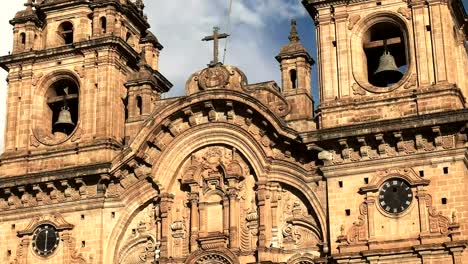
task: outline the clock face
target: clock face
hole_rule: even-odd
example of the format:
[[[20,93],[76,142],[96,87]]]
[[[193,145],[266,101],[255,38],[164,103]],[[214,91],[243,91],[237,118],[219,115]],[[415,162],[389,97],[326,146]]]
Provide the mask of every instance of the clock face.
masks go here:
[[[379,203],[382,209],[391,214],[399,214],[403,212],[409,208],[413,199],[413,194],[411,189],[407,182],[401,179],[397,178],[386,180],[379,190]]]
[[[43,256],[47,256],[53,253],[57,247],[60,239],[57,230],[53,226],[49,225],[43,225],[38,227],[34,233],[33,238],[33,248],[37,254]]]

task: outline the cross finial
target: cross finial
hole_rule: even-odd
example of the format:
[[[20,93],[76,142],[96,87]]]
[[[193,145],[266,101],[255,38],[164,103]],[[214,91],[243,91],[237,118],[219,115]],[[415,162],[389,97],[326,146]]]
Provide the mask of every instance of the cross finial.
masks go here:
[[[299,42],[300,40],[299,33],[298,35],[297,28],[297,24],[296,19],[292,19],[291,22],[291,29],[289,37],[288,37],[291,42]]]
[[[215,65],[219,63],[218,55],[219,51],[218,49],[219,47],[219,39],[223,39],[228,37],[229,35],[225,33],[219,33],[219,27],[214,27],[212,36],[207,36],[201,40],[204,41],[214,41],[213,58],[213,60],[210,65]]]

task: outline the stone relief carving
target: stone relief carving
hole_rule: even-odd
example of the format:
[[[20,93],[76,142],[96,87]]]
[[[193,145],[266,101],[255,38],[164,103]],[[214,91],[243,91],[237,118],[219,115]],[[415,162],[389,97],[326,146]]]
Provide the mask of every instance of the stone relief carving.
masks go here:
[[[407,7],[401,7],[398,9],[398,13],[399,13],[408,20],[411,20],[412,16],[411,18],[411,9]]]
[[[360,96],[366,95],[366,92],[359,84],[355,83],[352,86],[354,96],[355,95],[362,95]]]
[[[159,257],[160,239],[159,240],[160,232],[160,215],[159,206],[155,204],[150,204],[141,210],[133,220],[129,228],[126,232],[126,239],[119,251],[119,264],[139,264],[143,263],[154,264]]]
[[[359,213],[358,220],[352,224],[352,228],[351,226],[346,234],[344,234],[344,226],[341,227],[341,234],[338,238],[338,242],[342,243],[351,244],[355,244],[362,243],[368,241],[367,219],[368,209],[367,205],[364,201],[359,208]]]
[[[40,74],[34,74],[32,80],[32,86],[37,86],[37,85],[41,79],[44,75],[43,73],[38,73]]]
[[[259,198],[256,191],[257,183],[249,164],[243,156],[235,148],[219,145],[205,147],[192,153],[181,165],[178,178],[179,186],[173,188],[174,193],[161,196],[156,204],[160,206],[159,213],[160,224],[157,228],[166,239],[161,240],[161,257],[165,258],[170,255],[173,259],[182,259],[191,254],[201,251],[217,250],[230,248],[249,253],[257,250],[260,237]],[[268,194],[264,197],[269,201],[269,206],[266,210],[271,211],[276,217],[269,229],[271,233],[268,247],[290,249],[301,249],[319,252],[319,245],[322,240],[321,231],[310,209],[310,205],[306,205],[300,193],[289,189],[285,186],[273,182],[266,185]],[[165,231],[162,227],[167,225],[170,227]]]
[[[430,194],[426,194],[425,198],[426,198],[427,207],[428,213],[429,227],[429,231],[430,233],[434,233],[446,235],[449,234],[450,220],[448,217],[442,215],[442,212],[437,211],[437,209],[433,206],[432,197]]]
[[[349,18],[348,27],[349,30],[352,30],[356,24],[361,18],[360,15],[354,15]]]
[[[224,88],[229,82],[230,73],[229,72],[224,66],[218,64],[213,67],[209,67],[201,71],[198,77],[197,78],[199,87],[203,90],[220,88]]]

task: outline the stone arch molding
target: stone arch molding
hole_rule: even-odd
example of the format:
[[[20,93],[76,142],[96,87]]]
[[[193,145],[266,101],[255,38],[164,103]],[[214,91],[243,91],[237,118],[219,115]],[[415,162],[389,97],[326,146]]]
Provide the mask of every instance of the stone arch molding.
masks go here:
[[[187,259],[184,264],[240,264],[238,259],[230,250],[226,249],[217,249],[219,250],[197,251],[191,254]]]
[[[294,195],[287,193],[290,200],[290,205],[278,206],[278,212],[287,207],[291,209],[291,213],[285,218],[285,223],[277,224],[274,243],[266,242],[276,247],[281,247],[281,243],[290,247],[300,243],[293,238],[297,235],[309,235],[326,243],[326,230],[323,229],[325,221],[323,209],[314,191],[307,187],[306,177],[307,173],[304,169],[291,163],[275,162],[267,159],[260,143],[255,140],[250,133],[233,124],[221,123],[210,123],[194,127],[178,135],[160,154],[155,163],[148,167],[153,181],[156,182],[161,192],[159,196],[161,225],[167,227],[165,230],[161,229],[161,236],[168,238],[161,242],[161,257],[170,256],[180,259],[198,250],[203,251],[226,248],[233,243],[237,243],[238,247],[247,252],[257,249],[260,209],[252,203],[256,203],[254,188],[255,184],[261,184],[278,199],[288,190],[280,187],[282,183],[299,192],[306,202],[301,208],[295,206]],[[199,215],[212,209],[218,212],[220,230],[206,230],[215,232],[198,233],[194,236],[191,230],[192,203],[196,205],[194,212]],[[241,213],[231,219],[242,219],[235,228],[226,225],[234,210]],[[114,250],[119,250],[118,255],[124,254],[125,247],[116,246]],[[314,208],[314,216],[304,215],[310,207]],[[211,208],[209,202],[217,202],[223,206]],[[242,193],[245,188],[241,184],[246,184],[251,194]],[[134,196],[134,192],[141,193],[136,189],[125,196]],[[130,226],[125,221],[117,226]],[[208,259],[201,259],[197,263],[205,263]],[[210,199],[212,194],[220,199]],[[224,187],[220,188],[220,183],[224,181]],[[236,207],[231,207],[232,203],[237,203]],[[129,211],[127,215],[135,215]],[[117,261],[113,263],[127,263]]]
[[[287,264],[315,264],[314,259],[317,258],[317,257],[310,254],[297,254],[293,256],[287,261]]]
[[[153,166],[151,174],[161,190],[170,192],[176,179],[174,177],[178,172],[181,162],[191,156],[194,151],[201,148],[212,145],[222,145],[229,146],[244,156],[257,178],[255,179],[259,182],[275,181],[284,183],[298,190],[301,190],[316,212],[320,226],[326,226],[326,218],[321,203],[315,193],[309,188],[304,188],[308,183],[306,178],[307,172],[300,167],[289,164],[271,161],[266,155],[260,144],[247,132],[233,125],[225,124],[220,124],[216,125],[210,124],[210,125],[197,127],[183,133],[167,147]],[[323,238],[327,238],[324,232]]]
[[[363,18],[356,16],[350,18],[350,28],[352,31],[352,36],[350,39],[352,70],[353,77],[356,83],[353,87],[355,93],[360,94],[359,89],[361,88],[372,94],[378,94],[391,92],[403,87],[407,89],[415,85],[416,79],[415,75],[416,73],[414,45],[413,40],[412,25],[400,11],[396,12],[386,11],[375,12]],[[381,22],[385,22],[393,24],[399,27],[402,31],[404,36],[408,59],[409,59],[408,69],[402,79],[396,83],[388,87],[378,87],[370,84],[363,72],[368,70],[367,69],[363,70],[364,66],[362,50],[362,42],[363,36],[370,27]]]
[[[62,138],[55,138],[49,133],[45,131],[44,124],[42,119],[44,112],[47,91],[53,84],[61,80],[69,80],[75,83],[78,88],[78,98],[82,98],[82,91],[84,88],[80,77],[78,73],[70,70],[56,70],[45,75],[41,72],[34,77],[33,84],[36,87],[33,94],[35,102],[44,102],[43,104],[33,105],[34,109],[32,119],[33,122],[32,127],[32,134],[30,140],[32,146],[37,147],[42,146],[40,145],[51,146],[61,144],[68,141],[76,142],[80,139],[82,134],[81,121],[82,104],[79,103],[78,110],[78,122],[75,128],[71,134]]]

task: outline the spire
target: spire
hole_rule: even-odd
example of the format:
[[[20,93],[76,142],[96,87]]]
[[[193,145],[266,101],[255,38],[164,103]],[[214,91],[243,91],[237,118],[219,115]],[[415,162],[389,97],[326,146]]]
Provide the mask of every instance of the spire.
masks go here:
[[[291,22],[291,30],[288,38],[290,42],[281,48],[280,52],[276,58],[280,63],[283,59],[290,58],[301,57],[305,57],[310,64],[314,63],[313,59],[310,56],[305,48],[300,41],[300,38],[297,29],[297,23],[296,19],[292,19]]]
[[[295,42],[299,42],[300,40],[300,39],[299,35],[297,31],[297,26],[296,19],[292,19],[291,22],[291,29],[290,34],[288,38],[291,42],[291,43]]]

